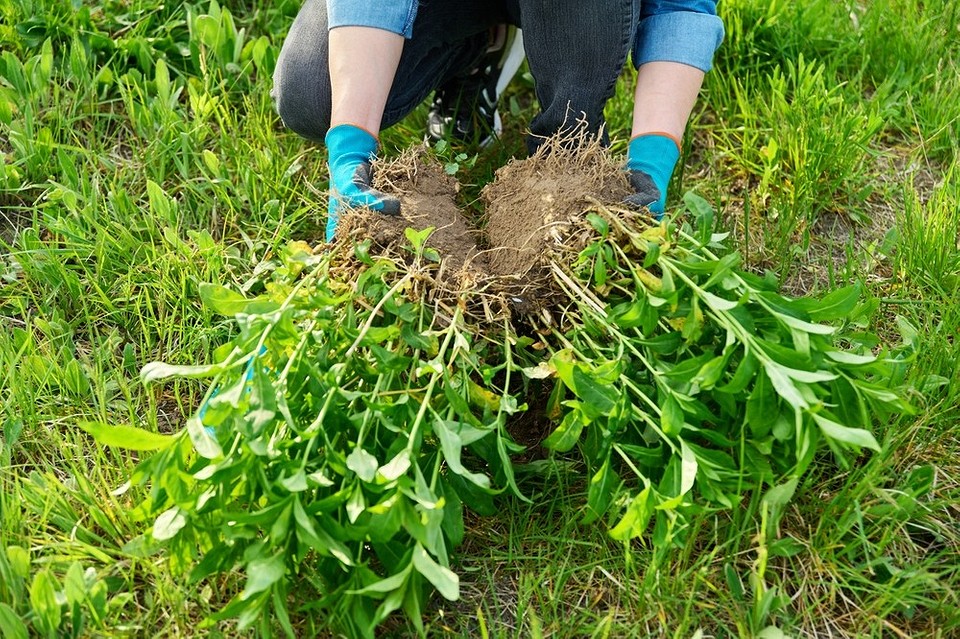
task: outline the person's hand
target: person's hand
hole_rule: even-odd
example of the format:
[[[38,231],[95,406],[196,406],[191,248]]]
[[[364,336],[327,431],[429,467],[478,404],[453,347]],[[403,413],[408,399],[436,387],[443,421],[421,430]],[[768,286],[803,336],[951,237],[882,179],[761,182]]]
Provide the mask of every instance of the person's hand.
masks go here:
[[[378,144],[377,138],[366,130],[349,124],[344,124],[331,128],[325,138],[328,155],[328,162],[330,177],[326,239],[329,243],[333,240],[341,212],[348,208],[360,208],[365,207],[389,215],[398,215],[400,210],[400,203],[399,199],[372,188],[371,163],[375,157]]]
[[[646,207],[658,222],[664,214],[668,187],[671,176],[680,154],[679,146],[676,140],[669,136],[657,133],[636,135],[629,144],[626,168],[630,185],[635,192],[625,198],[624,202],[636,208]]]

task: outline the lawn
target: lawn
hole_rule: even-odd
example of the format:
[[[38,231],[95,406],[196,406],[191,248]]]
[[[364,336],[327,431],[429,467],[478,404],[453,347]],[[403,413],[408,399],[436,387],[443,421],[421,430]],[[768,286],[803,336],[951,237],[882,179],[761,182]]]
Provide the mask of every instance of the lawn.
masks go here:
[[[283,129],[269,97],[273,64],[299,3],[160,4],[154,0],[94,3],[0,0],[0,634],[6,636],[361,636],[376,620],[378,637],[952,637],[960,633],[960,343],[960,4],[914,0],[731,0],[719,3],[727,34],[688,129],[664,227],[617,228],[619,216],[597,203],[565,256],[543,275],[560,283],[565,318],[518,334],[504,315],[430,283],[437,255],[420,229],[396,229],[397,245],[372,250],[362,225],[334,251],[323,246],[326,176],[324,151]],[[443,146],[416,160],[438,168],[435,183],[456,179],[446,195],[469,223],[495,223],[496,169],[524,153],[523,130],[536,110],[531,78],[521,70],[501,104],[506,132],[482,152]],[[755,363],[735,348],[756,338],[742,323],[765,337],[782,332],[778,358],[811,349],[819,363],[770,388],[775,362]],[[606,112],[613,158],[622,157],[629,137],[632,76],[628,68]],[[382,135],[385,162],[411,162],[402,150],[421,142],[424,106]],[[286,440],[281,426],[259,450],[241,423],[259,410],[304,427]],[[652,476],[642,464],[656,435],[678,444]],[[392,499],[408,501],[424,527],[387,518]],[[809,450],[778,434],[796,416],[796,431],[822,433]],[[650,360],[644,379],[693,377],[696,384],[634,382],[627,368]],[[314,528],[330,494],[341,525]],[[731,381],[752,365],[768,371],[734,393]],[[766,438],[755,456],[707,452],[744,449],[760,428]],[[643,436],[615,440],[617,431],[649,417]],[[702,434],[711,412],[739,417]],[[236,453],[235,471],[228,478],[213,463]],[[322,451],[333,470],[303,473]],[[620,284],[639,272],[658,274],[626,291]],[[255,476],[270,477],[276,491],[254,492]],[[870,397],[852,409],[832,393]],[[656,308],[631,306],[655,287]],[[329,377],[349,392],[321,394]],[[661,340],[647,339],[656,326],[676,329]],[[339,557],[346,537],[357,568]],[[725,301],[705,292],[720,281]],[[712,392],[722,376],[729,400]]]

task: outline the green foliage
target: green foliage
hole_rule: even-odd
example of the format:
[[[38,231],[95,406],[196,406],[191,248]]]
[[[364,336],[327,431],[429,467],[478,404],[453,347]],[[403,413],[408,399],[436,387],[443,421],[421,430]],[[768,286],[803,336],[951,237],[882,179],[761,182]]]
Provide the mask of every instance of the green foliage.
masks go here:
[[[942,182],[927,201],[922,201],[914,186],[904,185],[904,208],[899,212],[896,239],[896,263],[906,279],[915,286],[922,286],[947,300],[954,299],[960,285],[960,250],[955,239],[960,233],[960,207],[955,206],[960,198],[960,182],[957,175],[960,170],[955,164]]]
[[[871,192],[867,171],[872,143],[885,124],[876,103],[850,102],[822,63],[808,60],[801,54],[796,61],[789,60],[763,77],[752,74],[731,80],[733,94],[730,98],[736,107],[721,131],[730,147],[738,149],[732,157],[758,182],[750,194],[749,210],[761,213],[777,228],[771,248],[786,260],[807,248],[812,227],[818,217],[827,212],[845,213],[861,222],[867,221],[856,212]],[[799,243],[795,242],[796,234],[804,239]]]
[[[601,232],[569,268],[558,262],[553,265],[558,280],[577,307],[564,315],[570,326],[559,341],[567,347],[553,354],[548,363],[558,378],[558,392],[566,409],[560,425],[544,443],[561,452],[578,445],[591,474],[586,521],[611,513],[613,538],[627,540],[644,536],[650,520],[655,520],[653,543],[660,546],[674,541],[685,514],[703,506],[734,508],[747,490],[804,477],[821,444],[827,444],[842,467],[849,467],[848,452],[882,449],[870,430],[888,416],[911,410],[890,383],[909,360],[873,350],[878,338],[862,331],[839,333],[836,325],[852,325],[869,310],[856,286],[839,289],[820,299],[787,299],[776,292],[775,282],[739,270],[740,255],[726,250],[723,235],[712,232],[713,213],[703,199],[688,194],[687,205],[697,216],[697,226],[634,228],[603,208],[593,223]],[[785,489],[775,501],[781,507],[790,497]],[[614,489],[622,480],[629,490],[617,496]]]
[[[90,624],[102,629],[108,606],[107,587],[92,568],[84,569],[79,561],[72,562],[61,579],[47,567],[32,573],[30,551],[20,546],[11,545],[0,549],[0,601],[0,633],[12,639],[26,639],[32,630],[33,636],[50,637],[82,637]],[[3,601],[13,601],[12,606]]]
[[[142,449],[141,440],[163,447],[134,470],[135,483],[149,483],[149,496],[141,508],[154,516],[152,539],[166,544],[173,565],[189,571],[188,581],[195,584],[239,566],[247,576],[246,588],[209,621],[238,616],[241,629],[276,618],[291,637],[287,606],[293,576],[307,571],[319,590],[317,604],[342,631],[353,636],[370,636],[391,612],[402,607],[412,621],[419,622],[428,586],[452,601],[459,597],[459,579],[450,569],[450,553],[464,538],[463,502],[478,510],[493,510],[491,497],[508,487],[518,494],[508,454],[519,449],[504,430],[509,416],[524,408],[509,394],[483,383],[504,369],[498,342],[476,336],[457,309],[451,317],[431,313],[411,292],[418,264],[401,269],[389,260],[367,261],[351,286],[332,276],[329,257],[314,257],[304,250],[288,251],[283,267],[276,270],[268,293],[249,300],[220,286],[204,286],[200,294],[213,311],[233,316],[240,334],[217,350],[217,363],[207,366],[146,365],[141,375],[149,384],[176,376],[213,377],[212,390],[180,436],[165,443],[143,432],[129,446]],[[421,259],[423,238],[416,237],[416,260]],[[101,428],[100,438],[117,438]]]
[[[773,624],[790,634],[950,636],[958,627],[957,446],[958,340],[955,162],[960,104],[958,4],[949,0],[793,1],[732,0],[718,3],[728,34],[706,83],[671,190],[671,203],[690,187],[716,200],[749,272],[767,267],[811,278],[815,289],[856,283],[877,314],[864,314],[850,330],[867,329],[889,346],[903,316],[913,328],[915,364],[896,373],[920,390],[910,398],[922,411],[871,429],[882,449],[839,469],[830,454],[816,456],[787,506],[778,506],[792,479],[742,496],[738,509],[717,509],[700,494],[697,479],[680,506],[686,545],[665,547],[612,540],[591,510],[615,526],[633,506],[622,537],[640,525],[648,505],[623,456],[585,474],[575,453],[594,427],[571,420],[557,448],[575,451],[515,466],[519,483],[534,503],[501,496],[488,518],[468,516],[455,570],[461,581],[461,601],[421,602],[423,631],[427,636],[632,636],[640,626],[654,633],[754,636]],[[90,437],[124,436],[128,445],[165,447],[201,402],[209,379],[178,379],[143,386],[137,372],[149,360],[185,367],[217,362],[213,352],[233,336],[237,325],[219,314],[264,293],[264,273],[305,267],[285,258],[289,238],[318,238],[326,176],[321,154],[281,127],[269,98],[271,66],[300,3],[158,3],[154,0],[80,2],[0,0],[0,565],[11,547],[30,551],[24,579],[0,575],[0,635],[35,634],[58,613],[46,605],[45,622],[36,621],[29,592],[42,604],[53,587],[61,618],[57,635],[106,636],[121,634],[187,635],[246,587],[243,563],[190,586],[145,530],[162,511],[145,518],[145,488],[117,489],[149,451],[125,454]],[[524,131],[536,111],[532,77],[527,72],[507,91],[502,138],[476,156],[451,152],[465,206],[475,207],[479,190],[511,156],[522,155]],[[613,151],[621,154],[629,137],[633,75],[625,71],[606,110]],[[423,140],[423,106],[382,136],[386,153]],[[319,559],[312,551],[290,583],[291,601],[303,602],[320,589],[310,578]],[[301,636],[319,635],[332,623],[327,615],[291,606],[290,623]],[[76,626],[73,605],[63,604],[75,561],[91,585]],[[666,422],[675,440],[692,438],[686,406],[667,398]],[[825,233],[833,214],[870,223],[839,239]],[[393,617],[380,629],[385,636],[411,636],[418,624]],[[161,534],[188,530],[192,524],[174,510],[161,521]],[[616,282],[604,260],[617,257],[609,246],[592,266],[598,278]],[[532,376],[546,374],[543,351],[522,354],[518,346]],[[459,464],[472,473],[488,471],[475,453],[464,450]],[[757,218],[770,214],[761,241],[782,255],[757,253]],[[562,411],[574,392],[560,382],[553,400]],[[847,131],[856,144],[837,149],[837,131]],[[261,562],[256,572],[269,581],[277,565]],[[872,136],[858,126],[879,119],[884,126]],[[663,358],[673,343],[647,345]],[[513,423],[529,429],[532,410]],[[628,479],[631,493],[615,490]]]
[[[698,216],[697,228],[648,227],[602,209],[587,216],[597,235],[569,267],[553,261],[554,273],[570,299],[563,331],[540,330],[551,356],[545,366],[522,368],[538,356],[527,340],[471,327],[458,307],[449,318],[429,311],[412,280],[437,261],[424,246],[430,231],[406,230],[412,256],[407,264],[371,259],[364,244],[354,248],[360,271],[332,269],[338,252],[319,257],[291,246],[264,295],[250,299],[220,286],[201,286],[201,297],[213,311],[233,316],[240,335],[217,350],[215,363],[201,367],[148,363],[141,376],[149,384],[173,377],[214,378],[202,407],[176,439],[127,433],[130,448],[161,448],[134,471],[135,482],[150,486],[143,516],[155,517],[151,538],[167,545],[173,565],[189,571],[192,584],[240,566],[247,576],[247,587],[209,621],[239,616],[241,629],[266,621],[269,610],[291,636],[286,602],[292,576],[309,569],[332,624],[348,634],[369,636],[398,607],[416,624],[429,585],[449,600],[459,598],[458,576],[450,570],[450,552],[463,538],[462,504],[482,513],[495,510],[491,497],[509,486],[519,496],[510,454],[519,450],[506,433],[507,419],[523,408],[511,391],[511,377],[557,378],[548,408],[559,424],[543,445],[560,453],[579,447],[590,478],[583,523],[607,519],[612,539],[624,542],[645,536],[652,520],[654,546],[684,545],[690,515],[706,509],[733,509],[750,492],[770,484],[762,503],[776,521],[824,443],[847,468],[851,451],[882,449],[871,432],[876,420],[911,409],[888,383],[907,360],[871,351],[877,340],[868,333],[843,334],[848,347],[838,348],[838,328],[823,322],[855,322],[867,311],[857,287],[842,288],[820,299],[789,300],[776,293],[775,283],[739,270],[739,255],[725,252],[724,235],[713,232],[713,212],[703,200],[689,195],[687,204]],[[762,594],[754,625],[766,622],[776,595]],[[110,429],[87,427],[103,441],[119,442]]]

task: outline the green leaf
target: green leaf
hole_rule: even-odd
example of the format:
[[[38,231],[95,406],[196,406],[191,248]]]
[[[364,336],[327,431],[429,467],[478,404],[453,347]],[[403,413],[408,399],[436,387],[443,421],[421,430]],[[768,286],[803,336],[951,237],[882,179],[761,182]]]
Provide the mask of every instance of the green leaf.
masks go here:
[[[794,478],[782,484],[772,487],[765,492],[762,499],[763,502],[775,508],[781,508],[787,505],[794,495],[798,484],[798,479]]]
[[[98,422],[79,422],[78,426],[93,437],[102,445],[138,451],[153,451],[165,449],[177,441],[179,437],[174,435],[164,435],[127,425],[118,425],[114,426]]]
[[[756,382],[746,404],[745,420],[754,437],[763,438],[769,433],[779,414],[779,409],[777,396],[765,372],[759,372],[756,378]]]
[[[825,436],[839,442],[854,446],[866,448],[878,452],[882,449],[875,438],[870,432],[863,429],[854,428],[850,428],[828,418],[821,414],[814,413],[813,417],[816,422]]]
[[[403,589],[413,569],[413,564],[409,563],[401,571],[383,579],[357,590],[353,590],[347,591],[347,594],[355,595],[382,594],[388,593]]]
[[[267,558],[256,558],[246,564],[247,582],[240,598],[247,601],[251,596],[264,591],[284,577],[286,573],[286,566],[283,552],[279,552]]]
[[[756,635],[756,639],[791,639],[791,637],[785,633],[776,626],[771,625],[764,628]],[[773,592],[772,590],[767,592]]]
[[[661,252],[661,245],[658,241],[648,240],[646,246],[646,253],[642,265],[643,268],[648,269],[659,260]]]
[[[411,466],[410,456],[408,450],[403,450],[392,459],[377,470],[377,478],[385,482],[392,482],[404,475]]]
[[[620,479],[616,473],[611,467],[609,456],[591,479],[588,489],[587,507],[581,523],[589,524],[595,521],[606,512],[613,497]]]
[[[12,545],[6,547],[6,558],[10,568],[13,577],[24,580],[29,576],[31,561],[29,551],[21,546]]]
[[[347,468],[353,471],[363,481],[369,483],[374,481],[378,467],[377,459],[371,454],[362,448],[358,446],[347,456],[346,461]]]
[[[573,372],[575,366],[573,353],[570,350],[566,349],[557,352],[550,358],[550,363],[563,383],[571,390],[576,392],[573,376]]]
[[[245,311],[249,302],[244,296],[221,285],[209,283],[202,283],[199,287],[200,298],[205,306],[214,312],[228,317],[232,317]]]
[[[671,332],[657,335],[648,339],[636,339],[636,342],[646,347],[652,352],[660,355],[664,355],[676,353],[681,346],[683,341],[681,332],[673,331]]]
[[[873,355],[865,355],[843,351],[835,350],[826,351],[826,356],[833,361],[850,366],[862,366],[877,363],[877,358]]]
[[[444,598],[451,601],[459,599],[459,577],[449,569],[437,563],[424,549],[422,545],[418,543],[414,549],[412,557],[415,569],[431,583]]]
[[[681,469],[680,484],[680,495],[684,495],[691,490],[697,477],[698,467],[697,458],[692,449],[681,438],[680,442],[681,448],[681,461],[680,465]]]
[[[355,524],[360,516],[366,508],[366,502],[364,494],[360,484],[355,484],[352,494],[345,507],[348,519],[351,524]]]
[[[179,507],[174,506],[165,511],[158,516],[154,522],[152,534],[154,539],[161,541],[167,540],[173,538],[186,524],[186,519],[182,511]]]
[[[812,299],[796,300],[808,314],[813,321],[833,321],[847,318],[856,307],[861,297],[861,287],[855,284],[835,290],[818,300]]]
[[[664,433],[668,435],[678,435],[682,430],[684,425],[685,419],[683,411],[679,403],[672,393],[668,395],[661,408],[661,427]]]
[[[429,227],[419,230],[419,231],[409,227],[406,227],[404,233],[406,238],[414,250],[415,253],[420,253],[422,250],[427,240],[434,231],[436,227]]]
[[[174,377],[187,378],[197,378],[212,377],[224,370],[224,366],[220,364],[206,365],[172,365],[161,362],[150,362],[142,368],[140,375],[142,382],[146,385],[158,381]]]
[[[714,218],[714,212],[712,207],[707,200],[692,191],[687,191],[682,197],[684,204],[689,212],[693,215],[696,220],[696,227],[699,231],[702,244],[706,244],[713,228]]]
[[[295,473],[287,477],[283,477],[276,482],[290,493],[302,492],[308,489],[307,475],[302,469],[298,469]]]
[[[151,213],[152,213],[161,220],[166,221],[172,221],[172,215],[173,203],[160,185],[151,180],[147,180],[147,185],[146,183],[149,204]]]
[[[701,285],[701,289],[708,289],[725,278],[735,268],[741,263],[741,256],[737,251],[726,255],[716,262],[715,266],[711,275],[707,281]]]
[[[827,335],[831,335],[835,333],[836,329],[828,325],[811,323],[791,316],[783,313],[775,312],[773,314],[777,320],[781,322],[787,327],[813,334]]]
[[[646,487],[634,497],[620,521],[609,533],[612,539],[626,541],[641,536],[649,524],[650,518],[654,512],[652,495],[650,487]]]
[[[84,576],[84,571],[82,566],[78,560],[71,564],[63,580],[64,592],[68,605],[72,606],[76,604],[80,604],[85,601],[87,594],[87,588]]]
[[[7,639],[28,639],[28,631],[27,627],[12,608],[8,604],[0,602],[0,635]]]
[[[574,369],[572,373],[573,387],[571,388],[583,402],[594,408],[602,415],[608,415],[615,410],[619,394],[612,384],[603,383],[593,378],[578,365]]]
[[[730,311],[738,306],[738,302],[725,299],[704,290],[702,293],[703,298],[707,304],[713,311],[718,312]]]
[[[56,596],[58,584],[55,578],[48,569],[43,569],[35,575],[30,587],[29,596],[31,606],[36,621],[42,630],[42,634],[53,635],[60,625],[61,621],[61,608]]]
[[[85,397],[90,394],[91,386],[90,380],[79,361],[75,359],[70,359],[67,363],[63,370],[63,381],[65,389],[77,397]]]
[[[593,229],[599,233],[601,237],[605,238],[609,233],[609,224],[605,219],[595,212],[591,212],[586,215],[586,219]]]
[[[194,416],[187,420],[187,431],[192,443],[199,454],[206,459],[220,459],[223,455],[223,451],[217,440],[210,431],[206,428],[198,417]]]
[[[559,426],[544,440],[542,445],[546,448],[560,452],[566,452],[572,449],[578,441],[584,426],[583,420],[581,414],[578,410],[570,410],[564,417]]]
[[[325,556],[333,556],[346,566],[352,566],[354,563],[345,547],[335,539],[321,526],[315,526],[314,522],[306,512],[299,498],[294,498],[294,519],[296,523],[298,537],[301,542]]]
[[[764,362],[764,369],[772,384],[777,393],[782,398],[796,410],[808,408],[809,404],[803,397],[791,378],[786,371],[791,370],[772,362]]]
[[[463,444],[459,434],[454,431],[449,423],[437,417],[434,421],[434,431],[440,440],[445,462],[450,470],[478,486],[485,489],[490,487],[490,478],[483,474],[471,472],[462,465],[461,456]]]

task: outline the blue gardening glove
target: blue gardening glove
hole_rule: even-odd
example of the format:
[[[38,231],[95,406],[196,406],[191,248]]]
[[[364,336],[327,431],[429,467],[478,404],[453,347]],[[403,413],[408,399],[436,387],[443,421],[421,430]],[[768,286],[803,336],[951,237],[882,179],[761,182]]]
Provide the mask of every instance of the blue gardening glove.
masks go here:
[[[377,138],[365,130],[349,124],[344,124],[331,128],[327,133],[325,139],[328,155],[328,163],[330,176],[328,212],[326,239],[329,243],[333,240],[340,213],[343,209],[365,207],[389,215],[398,215],[400,210],[400,201],[396,197],[392,197],[372,188],[371,162],[375,157],[378,144]]]
[[[680,154],[678,143],[671,136],[655,133],[637,135],[629,143],[626,167],[629,183],[635,192],[625,198],[624,202],[636,208],[647,207],[657,221],[661,220],[664,213],[668,187],[670,179]]]

